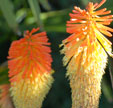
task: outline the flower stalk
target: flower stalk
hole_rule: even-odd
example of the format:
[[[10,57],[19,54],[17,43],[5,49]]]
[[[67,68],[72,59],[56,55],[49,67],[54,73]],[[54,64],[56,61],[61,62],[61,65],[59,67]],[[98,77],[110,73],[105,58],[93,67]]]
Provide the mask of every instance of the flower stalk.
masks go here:
[[[69,14],[71,18],[70,17],[70,21],[67,21],[67,32],[71,34],[67,39],[63,40],[61,46],[63,46],[63,49],[61,50],[61,54],[64,54],[63,62],[64,66],[67,66],[67,74],[66,74],[69,78],[70,82],[70,86],[72,90],[72,108],[98,108],[100,95],[101,95],[101,84],[102,76],[103,76],[105,72],[104,70],[106,66],[107,60],[107,53],[111,56],[113,57],[112,53],[112,49],[111,47],[112,43],[103,35],[110,37],[113,35],[109,32],[113,32],[113,29],[106,26],[109,25],[113,20],[113,15],[106,15],[112,12],[110,11],[106,11],[106,8],[100,10],[96,10],[102,5],[103,5],[106,0],[102,0],[99,4],[90,2],[87,6],[85,10],[80,9],[80,8],[75,6],[72,12],[74,12]]]

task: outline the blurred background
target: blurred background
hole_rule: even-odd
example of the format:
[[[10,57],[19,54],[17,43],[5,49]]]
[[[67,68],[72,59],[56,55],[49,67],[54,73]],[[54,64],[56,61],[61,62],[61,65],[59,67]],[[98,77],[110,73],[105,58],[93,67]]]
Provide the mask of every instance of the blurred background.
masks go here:
[[[69,82],[68,77],[67,79],[65,75],[66,71],[66,69],[67,68],[63,67],[62,60],[63,55],[60,55],[59,50],[60,50],[59,45],[60,43],[61,45],[62,40],[68,37],[70,35],[66,33],[66,23],[69,19],[69,13],[73,11],[72,10],[75,5],[78,6],[83,9],[87,4],[90,1],[96,2],[100,2],[100,0],[0,0],[0,84],[4,84],[9,83],[8,78],[7,58],[10,45],[12,41],[17,40],[23,37],[23,34],[25,30],[30,30],[34,28],[40,27],[40,31],[46,31],[50,42],[52,43],[51,48],[52,46],[52,53],[53,61],[52,66],[55,71],[54,75],[53,75],[55,80],[50,91],[47,96],[44,102],[43,103],[43,107],[41,108],[71,108],[71,90],[69,86]],[[113,73],[113,59],[109,57],[108,62],[109,60],[106,70],[105,69],[106,72],[103,78],[102,83],[102,95],[101,95],[99,108],[113,108],[113,92],[111,80],[110,75],[110,71],[112,77]],[[106,7],[107,9],[112,11],[112,15],[113,13],[113,0],[107,0],[107,2],[101,7]],[[109,38],[110,41],[113,42],[113,38]],[[110,26],[113,28],[113,22]]]

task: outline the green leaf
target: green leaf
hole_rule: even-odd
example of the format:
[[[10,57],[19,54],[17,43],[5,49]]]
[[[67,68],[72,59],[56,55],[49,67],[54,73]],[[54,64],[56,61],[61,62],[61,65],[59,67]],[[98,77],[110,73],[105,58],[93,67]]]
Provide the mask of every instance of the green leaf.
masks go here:
[[[66,21],[70,20],[69,19],[69,15],[68,15],[70,11],[69,9],[64,9],[66,10],[55,11],[43,13],[41,15],[41,19],[42,19],[44,23],[45,29],[47,32],[66,32]]]
[[[8,79],[9,81],[8,74],[8,69],[9,68],[5,67],[0,66],[0,84],[1,84],[9,83]]]
[[[48,32],[66,32],[66,21],[70,20],[69,19],[69,15],[68,15],[71,10],[69,9],[63,9],[65,10],[56,11],[44,12],[40,14],[40,17],[43,22],[44,26],[44,29]],[[31,12],[28,13],[30,13],[29,17],[27,16],[26,20],[25,18],[25,23],[29,26],[31,27],[32,26],[30,25],[35,26],[35,20],[33,16],[32,17]]]
[[[10,27],[16,32],[17,32],[18,28],[18,22],[17,24],[16,19],[13,9],[13,5],[11,1],[12,0],[0,0],[0,8],[3,14],[3,15],[7,22]]]
[[[108,101],[109,102],[113,102],[113,95],[111,86],[108,81],[106,77],[104,77],[102,83],[102,90],[105,96]]]
[[[39,1],[43,7],[47,10],[50,10],[51,8],[48,2],[48,0],[39,0]]]
[[[112,59],[109,55],[108,58],[108,65],[109,71],[111,82],[112,90],[113,88],[113,57]]]
[[[17,9],[16,16],[16,21],[19,23],[26,17],[27,13],[27,9],[23,8],[22,8],[18,10]]]
[[[40,28],[42,31],[43,29],[43,24],[40,18],[40,13],[41,13],[38,1],[36,0],[28,0],[30,6],[33,14],[35,18],[36,22]]]

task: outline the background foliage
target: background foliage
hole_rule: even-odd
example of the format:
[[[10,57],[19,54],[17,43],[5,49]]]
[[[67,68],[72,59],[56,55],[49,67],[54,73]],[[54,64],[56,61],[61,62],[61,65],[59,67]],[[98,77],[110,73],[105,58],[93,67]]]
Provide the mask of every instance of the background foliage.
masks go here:
[[[69,20],[69,12],[73,9],[74,5],[84,8],[89,1],[100,2],[100,0],[47,0],[0,0],[0,84],[8,83],[8,75],[7,62],[8,50],[10,45],[13,40],[16,40],[22,37],[25,30],[30,30],[35,27],[40,27],[41,32],[43,30],[47,31],[47,34],[50,42],[51,42],[53,62],[52,66],[55,71],[54,76],[55,81],[54,82],[52,88],[46,98],[43,104],[43,108],[71,108],[71,90],[69,86],[69,83],[68,78],[65,77],[66,70],[64,66],[63,68],[62,61],[62,59],[63,55],[60,55],[59,50],[59,45],[63,39],[64,39],[70,35],[66,33],[66,21]],[[113,89],[112,89],[109,71],[113,73],[113,59],[109,58],[108,66],[107,66],[105,75],[104,76],[102,83],[102,95],[100,99],[100,108],[113,108]],[[112,11],[112,15],[113,13],[113,9],[112,4],[113,6],[113,0],[107,0],[107,1],[103,6]],[[113,42],[113,37],[109,39]],[[113,29],[113,24],[111,24],[111,25]]]

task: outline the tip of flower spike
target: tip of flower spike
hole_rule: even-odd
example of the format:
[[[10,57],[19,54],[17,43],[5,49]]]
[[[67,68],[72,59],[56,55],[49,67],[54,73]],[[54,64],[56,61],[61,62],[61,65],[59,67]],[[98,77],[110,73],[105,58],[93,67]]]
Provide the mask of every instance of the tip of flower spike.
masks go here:
[[[107,0],[102,0],[97,6],[96,4],[94,10],[95,8],[95,10],[103,5],[106,1]]]
[[[33,28],[31,32],[31,34],[32,34],[38,31],[40,28],[39,27],[37,28]]]
[[[29,30],[25,31],[24,32],[24,38],[27,34],[28,36],[30,32],[29,31]]]
[[[37,28],[33,28],[31,31],[31,32],[28,30],[24,32],[24,37],[29,36],[30,36],[34,33],[38,31],[40,28],[39,27]]]
[[[50,44],[47,37],[46,32],[44,32],[33,34],[31,33],[34,33],[40,29],[38,28],[34,29],[30,31],[32,32],[27,31],[26,33],[27,33],[25,37],[19,40],[15,41],[11,44],[11,46],[9,50],[9,57],[7,58],[11,59],[8,61],[8,65],[9,71],[10,81],[13,82],[17,81],[17,82],[21,80],[22,77],[22,79],[26,78],[30,78],[30,79],[37,78],[35,77],[39,74],[48,73],[52,73],[49,71],[53,70],[51,68],[52,59],[50,54],[51,52],[51,50],[49,46]],[[34,78],[31,78],[32,76]]]
[[[95,7],[99,4],[97,3],[95,3],[94,6]]]

